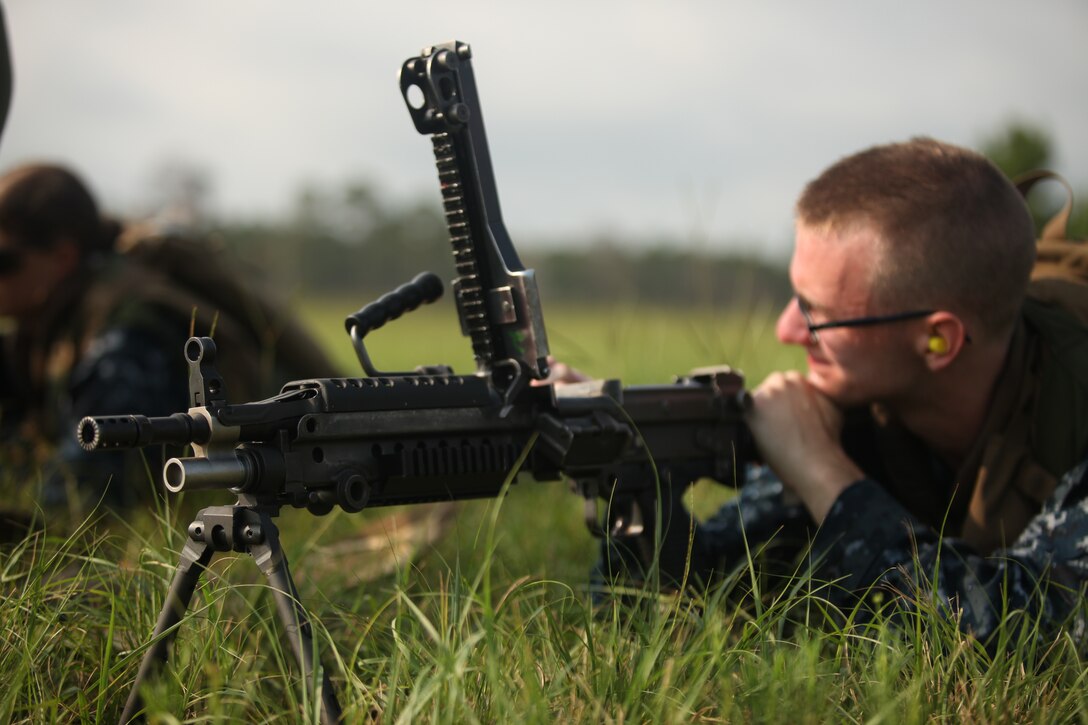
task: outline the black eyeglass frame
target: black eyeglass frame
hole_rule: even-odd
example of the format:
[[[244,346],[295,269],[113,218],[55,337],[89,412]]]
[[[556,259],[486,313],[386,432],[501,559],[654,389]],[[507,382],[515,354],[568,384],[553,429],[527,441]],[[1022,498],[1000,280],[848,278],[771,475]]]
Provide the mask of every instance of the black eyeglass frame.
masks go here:
[[[904,321],[924,317],[934,313],[932,309],[911,311],[884,315],[868,316],[816,323],[812,319],[810,310],[806,302],[800,296],[796,295],[794,297],[808,329],[811,341],[816,345],[819,341],[818,330],[848,327],[862,327]]]

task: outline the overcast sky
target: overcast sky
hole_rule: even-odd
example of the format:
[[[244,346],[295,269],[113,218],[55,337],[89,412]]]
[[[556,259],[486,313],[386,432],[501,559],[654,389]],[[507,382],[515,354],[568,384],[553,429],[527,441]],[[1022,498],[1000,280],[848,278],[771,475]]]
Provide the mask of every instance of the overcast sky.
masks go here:
[[[518,245],[602,232],[633,240],[668,234],[686,244],[787,252],[793,201],[806,181],[843,154],[874,144],[923,134],[974,147],[1013,119],[1031,120],[1057,141],[1057,168],[1083,187],[1088,179],[1088,2],[991,0],[887,2],[577,1],[534,3],[461,0],[403,2],[238,0],[7,0],[5,5],[15,64],[16,91],[0,154],[0,167],[40,157],[67,162],[85,175],[109,209],[124,213],[147,201],[155,167],[180,159],[209,171],[218,214],[281,216],[303,182],[334,184],[359,177],[375,181],[395,199],[424,193],[439,201],[429,141],[415,132],[401,99],[395,76],[402,61],[426,45],[456,38],[470,44],[507,228]]]

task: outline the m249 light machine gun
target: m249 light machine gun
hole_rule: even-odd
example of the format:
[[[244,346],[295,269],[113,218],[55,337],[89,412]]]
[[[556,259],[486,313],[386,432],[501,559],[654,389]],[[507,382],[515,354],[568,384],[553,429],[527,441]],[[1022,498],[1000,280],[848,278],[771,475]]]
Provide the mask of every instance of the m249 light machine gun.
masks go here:
[[[644,561],[677,571],[686,553],[686,530],[669,546],[667,532],[655,530],[658,522],[669,520],[670,488],[708,477],[730,484],[747,459],[743,413],[747,399],[741,376],[726,367],[700,370],[666,385],[625,387],[613,380],[559,386],[547,384],[548,346],[534,272],[523,267],[503,225],[467,44],[452,42],[428,48],[402,65],[399,84],[418,132],[432,138],[456,271],[453,287],[463,333],[471,339],[478,370],[472,375],[456,375],[446,366],[421,367],[412,372],[381,372],[374,367],[363,341],[367,333],[442,295],[442,282],[427,272],[347,317],[346,327],[366,377],[300,380],[287,383],[278,396],[258,402],[230,403],[215,364],[216,345],[208,338],[191,338],[183,349],[190,368],[191,410],[158,419],[139,416],[89,417],[80,422],[79,441],[88,450],[161,444],[193,445],[194,456],[169,459],[162,474],[167,490],[226,489],[238,497],[233,505],[208,507],[197,514],[122,719],[127,722],[140,711],[139,692],[146,678],[161,665],[202,573],[217,550],[249,553],[269,578],[281,618],[306,678],[313,677],[313,642],[272,520],[285,505],[323,515],[337,506],[352,513],[367,507],[497,496],[519,471],[541,481],[568,478],[586,498],[586,522],[593,534],[641,542]],[[322,687],[322,719],[332,723],[340,718],[340,708],[326,675]]]

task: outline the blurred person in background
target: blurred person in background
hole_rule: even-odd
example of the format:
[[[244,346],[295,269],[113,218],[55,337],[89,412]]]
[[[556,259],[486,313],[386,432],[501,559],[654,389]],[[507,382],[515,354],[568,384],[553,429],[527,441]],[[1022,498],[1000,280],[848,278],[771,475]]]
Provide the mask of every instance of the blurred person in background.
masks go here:
[[[287,314],[253,289],[209,242],[148,233],[103,217],[88,187],[71,170],[52,164],[23,165],[0,177],[0,316],[7,319],[0,376],[0,482],[10,491],[4,508],[33,488],[45,510],[64,509],[78,517],[99,503],[118,509],[147,498],[160,468],[150,451],[146,463],[140,452],[83,452],[76,440],[77,423],[83,416],[134,413],[158,417],[189,409],[188,370],[181,351],[188,336],[213,334],[219,349],[218,362],[232,400],[243,401],[274,394],[287,379],[333,376],[336,371],[317,345]]]

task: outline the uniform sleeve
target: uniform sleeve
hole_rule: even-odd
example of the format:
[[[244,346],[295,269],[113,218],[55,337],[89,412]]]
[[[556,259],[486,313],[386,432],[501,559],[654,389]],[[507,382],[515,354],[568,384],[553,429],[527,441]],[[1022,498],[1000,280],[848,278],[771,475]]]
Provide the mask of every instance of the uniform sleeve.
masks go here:
[[[792,561],[809,541],[810,533],[815,527],[810,516],[799,501],[788,501],[784,494],[783,485],[767,467],[759,467],[751,471],[745,485],[740,488],[736,497],[722,506],[714,515],[696,527],[693,548],[693,568],[709,580],[716,575],[727,574],[757,558],[767,561]]]
[[[78,444],[76,433],[78,422],[85,416],[135,413],[151,416],[162,416],[181,411],[187,407],[187,379],[182,365],[180,349],[170,352],[154,333],[138,328],[114,328],[96,338],[71,373],[67,395],[61,400],[58,415],[59,434],[54,459],[46,470],[43,500],[48,506],[67,502],[75,492],[94,503],[100,498],[107,506],[125,506],[145,497],[149,486],[147,471],[138,452],[85,452]]]
[[[709,519],[695,524],[693,537],[689,540],[690,513],[684,508],[683,497],[686,487],[670,489],[671,504],[667,509],[671,524],[661,544],[659,558],[653,557],[653,544],[640,537],[625,542],[608,537],[602,541],[601,555],[591,573],[591,584],[595,590],[606,589],[606,583],[624,580],[643,581],[646,576],[646,566],[653,560],[664,584],[671,586],[690,575],[691,581],[709,583],[757,559],[762,563],[794,560],[809,542],[814,526],[802,504],[785,501],[782,485],[766,467],[755,467],[748,472],[746,484]]]
[[[841,603],[857,602],[857,596],[880,592],[908,610],[934,608],[957,620],[962,629],[987,642],[1013,611],[1027,616],[1018,621],[1037,622],[1048,628],[1066,623],[1079,611],[1080,594],[1088,576],[1088,460],[1066,474],[1047,503],[1012,546],[982,557],[959,539],[943,536],[911,515],[877,483],[863,478],[839,495],[812,543],[818,579],[834,583],[832,599],[841,599]]]

